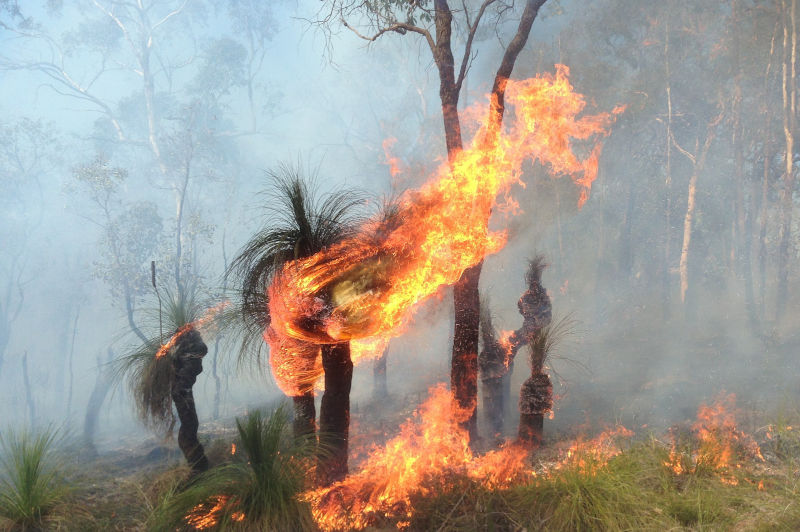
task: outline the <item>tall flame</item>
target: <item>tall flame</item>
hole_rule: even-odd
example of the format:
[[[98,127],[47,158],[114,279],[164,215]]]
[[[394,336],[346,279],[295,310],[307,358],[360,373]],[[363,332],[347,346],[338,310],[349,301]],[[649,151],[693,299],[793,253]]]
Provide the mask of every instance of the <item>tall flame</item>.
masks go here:
[[[525,474],[524,461],[527,453],[524,449],[511,446],[477,457],[471,453],[467,432],[458,425],[469,416],[469,410],[458,407],[444,384],[439,384],[431,389],[429,398],[401,428],[400,434],[370,454],[359,471],[328,487],[307,492],[303,497],[311,502],[313,515],[322,530],[357,530],[375,524],[374,520],[382,517],[411,518],[413,497],[432,493],[440,482],[455,474],[464,474],[491,487],[505,487]]]
[[[506,97],[511,126],[493,136],[488,133],[488,117],[480,123],[472,145],[439,167],[435,177],[419,189],[407,192],[399,199],[396,215],[365,224],[359,236],[344,241],[310,257],[288,263],[275,278],[269,289],[271,328],[264,333],[270,347],[272,371],[280,388],[290,396],[308,392],[321,371],[314,345],[371,338],[391,338],[402,333],[417,304],[460,278],[462,272],[503,247],[508,236],[503,232],[489,232],[487,222],[499,195],[508,199],[510,187],[519,183],[524,161],[538,161],[549,168],[554,176],[570,175],[581,188],[580,205],[585,201],[592,183],[596,179],[601,144],[597,142],[584,160],[573,153],[573,142],[607,134],[607,128],[622,108],[606,113],[578,117],[586,105],[583,96],[573,91],[566,66],[557,65],[555,74],[544,74],[522,81],[507,81]]]

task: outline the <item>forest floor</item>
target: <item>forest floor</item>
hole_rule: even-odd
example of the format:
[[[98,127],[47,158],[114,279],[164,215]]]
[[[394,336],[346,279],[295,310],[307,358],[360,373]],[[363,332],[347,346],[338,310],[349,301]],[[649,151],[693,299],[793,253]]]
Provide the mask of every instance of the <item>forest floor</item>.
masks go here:
[[[795,382],[800,336],[783,333],[780,344],[767,338],[756,341],[730,324],[677,331],[647,323],[609,332],[603,339],[584,339],[568,356],[582,362],[576,367],[554,359],[558,371],[555,419],[545,421],[545,444],[526,461],[530,475],[509,485],[494,488],[466,475],[433,480],[433,488],[412,500],[411,511],[373,517],[371,530],[475,530],[800,530],[800,400]],[[188,472],[174,443],[161,444],[152,440],[121,446],[91,458],[71,459],[69,481],[74,488],[72,500],[54,513],[47,529],[78,531],[145,531],[147,521],[166,495]],[[378,400],[354,399],[351,421],[351,473],[367,458],[369,450],[388,441],[428,395],[424,388]],[[235,439],[234,419],[201,425],[200,435],[212,465],[226,462]],[[620,425],[630,430],[627,436],[601,439]],[[513,436],[515,419],[509,419],[506,436]],[[514,379],[525,379],[523,370]]]

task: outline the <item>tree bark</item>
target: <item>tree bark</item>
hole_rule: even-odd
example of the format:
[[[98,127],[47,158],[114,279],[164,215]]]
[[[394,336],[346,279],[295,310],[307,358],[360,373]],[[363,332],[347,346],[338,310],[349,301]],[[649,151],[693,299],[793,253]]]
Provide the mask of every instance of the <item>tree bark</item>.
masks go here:
[[[519,407],[520,411],[520,419],[518,433],[518,439],[521,444],[530,449],[535,449],[541,446],[543,438],[543,425],[544,415],[551,410],[553,405],[552,394],[552,386],[549,376],[543,373],[535,373],[521,386]]]
[[[348,449],[350,406],[350,393],[353,369],[349,342],[322,346],[322,363],[324,371],[325,389],[321,404],[319,437],[323,452],[319,464],[319,480],[321,485],[328,485],[344,478],[348,472]]]

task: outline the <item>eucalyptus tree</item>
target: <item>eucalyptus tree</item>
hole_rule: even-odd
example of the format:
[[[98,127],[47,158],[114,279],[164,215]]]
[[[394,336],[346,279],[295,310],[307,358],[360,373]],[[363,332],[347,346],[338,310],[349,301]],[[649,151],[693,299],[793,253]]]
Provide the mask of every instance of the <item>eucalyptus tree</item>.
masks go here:
[[[506,82],[511,76],[516,60],[526,43],[533,23],[546,0],[527,0],[521,13],[515,11],[512,1],[484,0],[477,6],[469,7],[464,1],[453,10],[447,0],[419,1],[394,1],[365,2],[354,0],[326,0],[320,9],[317,24],[331,32],[335,24],[340,24],[360,38],[371,43],[387,35],[414,35],[424,39],[438,73],[441,108],[448,159],[452,163],[463,147],[462,133],[458,105],[464,82],[477,50],[476,38],[481,30],[490,24],[492,18],[497,26],[519,13],[518,25],[511,40],[504,44],[505,49],[493,79],[488,130],[482,142],[492,144],[500,130],[505,108],[504,102]],[[455,312],[451,369],[451,385],[455,399],[461,407],[471,409],[473,413],[465,423],[472,439],[478,437],[476,420],[479,325],[480,304],[478,287],[482,262],[467,269],[454,287],[454,302]],[[460,64],[456,65],[454,51],[459,27],[464,30]],[[476,212],[488,222],[490,214],[490,205],[476,205]]]

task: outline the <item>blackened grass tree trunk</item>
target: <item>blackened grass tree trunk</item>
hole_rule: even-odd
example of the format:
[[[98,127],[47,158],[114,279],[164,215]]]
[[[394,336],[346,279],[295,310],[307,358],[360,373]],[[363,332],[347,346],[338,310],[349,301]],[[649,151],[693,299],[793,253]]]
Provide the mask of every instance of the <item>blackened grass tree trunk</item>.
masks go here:
[[[520,401],[520,439],[526,443],[537,437],[540,442],[544,416],[552,407],[552,389],[549,378],[543,371],[546,354],[543,331],[551,323],[551,306],[550,299],[541,283],[541,273],[545,266],[543,256],[538,256],[530,262],[526,277],[528,288],[518,302],[518,309],[523,318],[522,326],[510,334],[505,342],[499,342],[492,322],[488,302],[483,301],[481,305],[481,327],[483,346],[479,360],[484,402],[484,410],[496,444],[502,441],[506,395],[504,388],[512,370],[515,357],[519,350],[527,345],[531,351],[532,376],[523,386]]]
[[[358,221],[355,213],[363,204],[363,195],[346,190],[330,194],[319,200],[315,196],[315,190],[307,184],[315,179],[304,178],[302,168],[283,165],[267,174],[272,182],[271,203],[268,209],[273,216],[273,221],[249,241],[232,263],[229,273],[237,275],[241,282],[241,303],[240,314],[245,328],[241,352],[244,356],[270,326],[267,290],[284,265],[294,260],[309,257],[353,234]],[[323,368],[325,372],[325,392],[323,396],[320,415],[320,434],[323,445],[331,451],[324,453],[319,465],[322,481],[327,483],[343,478],[347,472],[347,456],[349,429],[349,396],[352,374],[349,343],[322,346],[306,346],[321,353]],[[309,386],[292,397],[294,405],[294,433],[297,438],[305,439],[316,434],[316,412],[313,387]]]
[[[127,380],[140,420],[157,433],[167,436],[171,434],[176,421],[175,411],[180,422],[178,444],[186,459],[193,476],[208,469],[208,462],[197,436],[199,423],[192,389],[197,377],[202,371],[202,358],[207,354],[208,349],[196,327],[203,306],[196,298],[196,289],[191,284],[182,290],[166,291],[164,314],[164,328],[174,333],[162,336],[158,321],[153,325],[154,332],[148,340],[126,355],[114,361],[112,377],[118,379],[124,376]]]
[[[198,331],[192,327],[181,334],[174,346],[174,353],[171,358],[174,370],[174,379],[172,384],[171,395],[180,423],[178,438],[178,444],[190,467],[193,475],[206,471],[209,466],[208,461],[198,437],[199,422],[193,394],[193,387],[197,377],[202,371],[202,358],[207,354],[208,349]]]
[[[503,346],[497,338],[497,334],[492,322],[490,307],[488,301],[484,298],[481,302],[480,314],[481,318],[480,326],[481,332],[482,348],[478,360],[483,399],[483,409],[488,426],[495,444],[501,442],[504,425],[505,400],[504,393],[504,381],[510,370],[510,357],[514,356],[517,350],[510,345]]]
[[[350,404],[350,394],[353,368],[349,343],[337,343],[339,344],[324,345],[321,350],[322,363],[324,371],[325,388],[321,402],[319,440],[323,451],[320,455],[318,470],[318,479],[321,484],[327,485],[344,478],[348,471],[348,451]]]
[[[428,45],[439,74],[440,86],[439,90],[448,160],[452,162],[463,148],[458,105],[461,89],[469,66],[473,58],[473,40],[486,12],[497,0],[483,0],[476,12],[472,12],[462,3],[456,13],[463,18],[458,25],[467,29],[462,59],[457,74],[452,46],[453,14],[447,0],[434,0],[432,12],[412,2],[393,9],[393,4],[406,4],[398,2],[350,2],[339,0],[329,0],[322,9],[324,15],[318,23],[327,27],[340,22],[362,39],[373,41],[388,33],[404,35],[410,33],[422,36]],[[451,389],[459,407],[471,409],[473,414],[463,423],[473,441],[477,438],[477,426],[476,422],[480,309],[479,284],[482,262],[466,270],[454,287],[454,308],[455,312],[451,369]],[[507,46],[494,79],[490,107],[490,128],[482,141],[490,145],[497,140],[504,113],[504,92],[515,63],[528,38],[533,22],[546,0],[527,0],[519,22],[517,32]],[[345,19],[350,15],[354,18],[367,17],[372,35],[364,35]],[[493,198],[474,206],[475,214],[488,222]]]
[[[544,417],[553,407],[552,386],[549,376],[544,372],[544,365],[553,341],[558,336],[549,334],[552,317],[552,307],[550,298],[542,284],[541,277],[545,264],[542,256],[538,256],[530,262],[526,277],[528,288],[518,302],[518,308],[523,317],[523,326],[520,331],[515,332],[513,336],[521,336],[530,347],[531,357],[531,375],[523,384],[520,391],[519,407],[520,417],[518,436],[519,442],[530,448],[538,448],[542,442]]]

